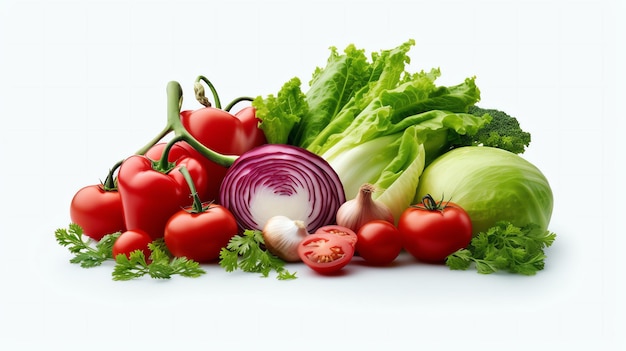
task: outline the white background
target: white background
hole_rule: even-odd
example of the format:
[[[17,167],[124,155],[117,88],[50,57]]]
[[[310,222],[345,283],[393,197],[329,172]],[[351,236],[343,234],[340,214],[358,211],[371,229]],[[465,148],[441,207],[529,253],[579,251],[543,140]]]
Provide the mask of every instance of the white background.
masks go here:
[[[82,349],[202,347],[301,349],[390,349],[435,350],[493,348],[546,350],[576,346],[597,350],[617,350],[624,346],[624,217],[623,152],[624,111],[615,101],[624,101],[624,1],[574,1],[282,1],[0,1],[0,99],[2,168],[0,189],[3,209],[0,213],[0,349],[25,350],[60,347],[65,350]],[[422,265],[402,256],[395,267],[375,269],[352,264],[341,277],[318,277],[301,265],[290,266],[300,278],[291,282],[260,278],[253,274],[226,273],[216,266],[206,266],[208,273],[197,279],[111,281],[112,264],[88,270],[69,263],[70,253],[55,242],[53,232],[69,223],[69,200],[80,187],[98,182],[116,161],[131,154],[165,126],[165,85],[172,79],[180,82],[185,92],[184,109],[198,109],[191,92],[196,75],[207,75],[216,86],[224,103],[243,95],[256,96],[277,92],[283,82],[297,75],[305,84],[316,66],[324,66],[331,45],[343,50],[350,42],[369,52],[392,48],[414,37],[410,71],[441,67],[440,84],[455,84],[474,74],[482,93],[482,106],[502,109],[517,117],[534,138],[525,157],[543,170],[553,186],[555,207],[550,229],[559,236],[547,253],[546,269],[534,277],[449,271],[446,267]]]

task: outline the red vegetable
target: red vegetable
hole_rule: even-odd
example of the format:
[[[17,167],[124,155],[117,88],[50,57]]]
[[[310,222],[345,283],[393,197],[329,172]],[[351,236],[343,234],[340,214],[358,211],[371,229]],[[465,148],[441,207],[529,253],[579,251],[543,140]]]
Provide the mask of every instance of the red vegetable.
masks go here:
[[[398,228],[403,238],[404,248],[417,259],[425,262],[438,263],[444,262],[447,256],[458,250],[468,246],[472,238],[472,226],[470,218],[466,211],[459,206],[451,202],[436,202],[430,195],[426,195],[420,204],[406,209],[401,216],[398,223]]]
[[[189,152],[194,149],[185,142],[181,141],[172,145],[168,151],[168,162],[175,162],[182,158],[195,158],[199,160],[199,161],[205,158],[198,154],[194,154]],[[167,143],[163,142],[156,144],[146,151],[145,156],[150,159],[154,161],[160,161],[160,160],[167,145]]]
[[[205,191],[199,194],[202,199],[206,199],[208,201],[217,201],[218,197],[219,187],[224,176],[227,168],[219,165],[206,158],[186,142],[181,141],[174,144],[168,152],[168,162],[175,162],[182,158],[193,158],[202,164],[207,174],[206,181],[207,183]],[[159,161],[166,146],[166,143],[158,143],[149,149],[145,154],[149,159]]]
[[[255,109],[251,107],[243,109],[234,115],[218,108],[207,107],[192,111],[181,111],[181,121],[186,130],[195,138],[204,145],[216,152],[228,155],[240,155],[249,150],[266,142],[262,130],[257,127],[258,123],[255,113]]]
[[[244,143],[244,135],[241,123],[237,118],[229,113],[222,110],[210,107],[206,107],[195,111],[181,111],[181,121],[187,131],[202,144],[213,151],[226,155],[240,155],[246,151]],[[209,175],[209,184],[207,194],[203,194],[203,198],[214,200],[219,199],[219,189],[221,182],[227,171],[227,167],[217,164],[205,158],[204,165]]]
[[[322,233],[336,235],[343,239],[348,241],[353,247],[356,246],[357,240],[357,235],[354,231],[349,228],[343,226],[337,225],[327,225],[318,229],[315,233]]]
[[[124,254],[129,259],[131,253],[136,250],[142,250],[147,260],[150,258],[151,252],[148,246],[152,241],[152,238],[145,232],[141,230],[130,230],[122,233],[113,244],[112,251],[113,258],[120,254]]]
[[[221,110],[217,94],[208,80],[201,76],[197,80],[204,79],[211,86],[216,100],[216,108],[210,107],[210,102],[205,98],[203,100],[196,96],[206,107],[196,110],[181,111],[182,89],[178,83],[174,81],[169,82],[167,86],[167,122],[162,131],[137,152],[138,156],[148,153],[152,147],[159,148],[158,142],[167,135],[173,132],[180,148],[185,149],[188,155],[199,160],[204,166],[209,177],[206,193],[201,193],[204,200],[217,201],[221,181],[225,174],[227,169],[240,154],[259,144],[265,143],[265,137],[262,131],[257,126],[258,122],[253,109],[243,109],[234,116],[225,110]],[[177,157],[170,157],[170,161],[174,161]],[[173,154],[178,152],[172,149]]]
[[[262,130],[258,128],[259,121],[256,116],[254,107],[246,107],[234,115],[227,110],[222,110],[219,99],[210,82],[204,76],[199,76],[196,80],[196,95],[198,99],[205,107],[193,111],[189,110],[180,112],[181,122],[186,131],[201,144],[215,152],[224,155],[240,155],[255,147],[266,143],[265,135]],[[217,200],[219,196],[219,188],[228,168],[205,158],[205,167],[209,176],[209,188],[206,200]],[[210,102],[204,97],[203,87],[198,83],[203,79],[213,91],[216,106],[212,108]],[[199,155],[199,151],[191,150]]]
[[[228,208],[235,216],[241,228],[262,230],[269,217],[280,215],[305,222],[309,234],[315,232],[318,228],[335,222],[335,215],[339,207],[346,200],[343,187],[336,173],[324,159],[302,148],[288,145],[265,144],[243,154],[229,168],[220,188],[220,204]]]
[[[256,110],[253,106],[249,106],[238,111],[235,115],[241,122],[243,127],[244,139],[243,143],[247,142],[247,145],[243,148],[247,151],[257,146],[264,145],[267,141],[264,132],[259,128],[259,124],[260,120],[256,116]]]
[[[188,157],[181,157],[173,164],[168,163],[166,158],[154,164],[148,157],[135,155],[128,158],[122,163],[118,175],[118,185],[123,205],[125,221],[127,229],[140,229],[145,231],[154,239],[163,237],[166,223],[171,216],[183,207],[192,205],[192,200],[189,196],[190,190],[185,179],[179,170],[183,165],[188,169],[199,193],[206,191],[207,183],[207,174],[201,163],[196,159]]]
[[[403,247],[402,237],[395,225],[385,220],[373,220],[361,226],[357,233],[356,250],[359,256],[363,258],[368,263],[374,265],[387,265],[393,262],[399,255]]]
[[[351,243],[340,236],[332,234],[320,233],[310,235],[301,242],[298,248],[298,254],[303,262],[312,269],[321,274],[332,274],[338,272],[349,263],[354,255],[354,248]]]
[[[171,254],[177,257],[186,257],[197,262],[210,262],[218,259],[221,249],[227,245],[231,238],[238,233],[238,227],[235,218],[225,207],[214,204],[203,204],[195,188],[193,181],[185,168],[180,168],[190,187],[193,198],[193,203],[191,207],[179,210],[166,223],[164,235],[164,241]]]
[[[102,184],[86,186],[77,191],[70,203],[70,217],[72,221],[80,226],[83,230],[84,234],[97,241],[106,235],[126,230],[122,206],[121,198],[113,179],[113,173],[117,167],[116,165],[109,173],[106,179]]]

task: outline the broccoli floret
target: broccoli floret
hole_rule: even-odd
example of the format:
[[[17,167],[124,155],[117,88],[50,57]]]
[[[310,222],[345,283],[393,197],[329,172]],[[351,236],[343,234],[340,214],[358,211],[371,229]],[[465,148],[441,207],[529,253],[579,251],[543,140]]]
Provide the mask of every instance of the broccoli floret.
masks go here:
[[[468,113],[478,116],[483,116],[487,114],[491,116],[491,121],[487,124],[475,134],[471,136],[465,134],[461,138],[461,144],[466,146],[471,145],[480,145],[494,147],[502,149],[518,154],[523,153],[530,143],[531,139],[531,134],[522,130],[517,119],[500,110],[492,109],[484,109],[477,106],[470,106]]]

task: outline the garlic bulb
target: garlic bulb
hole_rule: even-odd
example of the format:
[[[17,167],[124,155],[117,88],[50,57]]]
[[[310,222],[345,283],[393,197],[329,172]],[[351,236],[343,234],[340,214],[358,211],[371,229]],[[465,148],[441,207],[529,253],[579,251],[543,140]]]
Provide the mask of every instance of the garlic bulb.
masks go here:
[[[298,254],[298,246],[303,239],[309,235],[306,228],[306,224],[300,220],[293,220],[285,216],[278,215],[270,218],[266,223],[262,231],[263,236],[266,248],[273,254],[288,262],[296,262],[301,260]]]
[[[371,184],[366,183],[362,185],[355,198],[347,201],[341,205],[337,212],[336,219],[337,224],[351,229],[356,233],[362,225],[370,221],[379,219],[394,223],[393,215],[390,209],[383,203],[372,199],[372,194],[376,188]]]

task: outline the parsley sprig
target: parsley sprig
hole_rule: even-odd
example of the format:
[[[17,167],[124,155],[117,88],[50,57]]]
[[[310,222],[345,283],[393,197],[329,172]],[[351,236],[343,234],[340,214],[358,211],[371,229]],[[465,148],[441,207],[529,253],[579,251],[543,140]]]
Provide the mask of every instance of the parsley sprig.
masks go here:
[[[489,274],[499,271],[528,275],[535,275],[537,271],[542,270],[544,266],[545,255],[544,248],[551,246],[556,238],[556,234],[541,229],[536,225],[531,224],[520,228],[506,221],[501,221],[485,232],[480,233],[472,239],[468,247],[459,250],[447,257],[445,264],[454,270],[467,270],[473,262],[478,273]]]
[[[173,257],[167,249],[163,239],[157,239],[148,245],[151,252],[150,257],[146,257],[142,250],[136,250],[130,253],[128,258],[125,254],[120,254],[113,258],[112,249],[116,239],[120,236],[121,232],[105,235],[99,242],[85,237],[83,229],[75,223],[70,223],[68,227],[55,230],[55,238],[60,245],[68,248],[71,253],[75,255],[69,262],[79,265],[84,268],[89,268],[99,266],[105,261],[114,259],[116,264],[112,273],[113,280],[129,280],[148,275],[152,278],[159,279],[170,279],[174,274],[186,277],[197,277],[205,273],[198,262],[182,257]]]
[[[284,280],[296,279],[296,273],[291,273],[284,268],[285,262],[265,249],[263,249],[264,241],[261,230],[245,230],[242,235],[237,235],[232,238],[226,247],[221,249],[220,256],[220,266],[224,268],[227,272],[232,272],[239,269],[245,272],[259,273],[264,277],[268,277],[273,270],[278,273],[277,279]]]
[[[171,257],[162,239],[156,240],[148,245],[151,254],[148,260],[142,250],[136,250],[130,253],[128,258],[125,254],[119,254],[115,259],[116,263],[112,275],[114,280],[129,280],[141,277],[147,275],[155,279],[169,279],[174,275],[180,275],[186,277],[197,277],[206,273],[200,266],[198,262],[182,257]]]
[[[71,223],[68,228],[60,228],[55,231],[55,236],[56,240],[60,245],[68,248],[71,253],[75,255],[69,262],[79,265],[84,268],[89,268],[98,266],[107,260],[112,259],[112,248],[115,241],[121,234],[120,232],[105,235],[99,242],[89,238],[84,239],[84,233],[82,228],[75,223]]]

